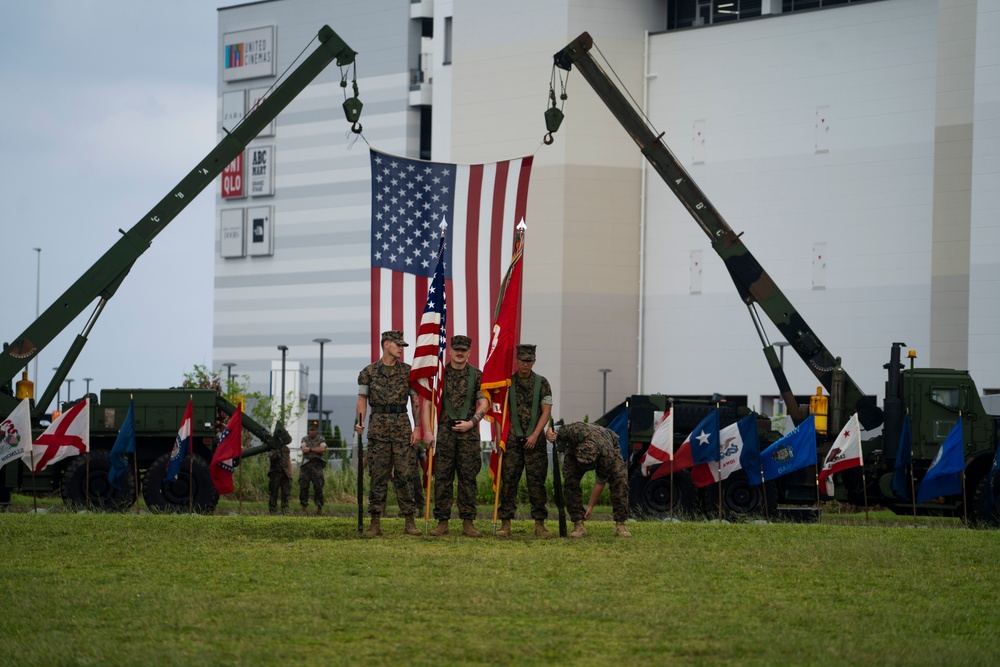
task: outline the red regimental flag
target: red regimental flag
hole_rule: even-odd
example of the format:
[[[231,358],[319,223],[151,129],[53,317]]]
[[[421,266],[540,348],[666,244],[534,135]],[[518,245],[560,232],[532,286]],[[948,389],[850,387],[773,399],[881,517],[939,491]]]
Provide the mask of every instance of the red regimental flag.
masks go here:
[[[522,262],[524,247],[524,225],[522,220],[517,229],[511,263],[502,283],[500,296],[497,304],[487,357],[483,369],[481,389],[490,397],[490,408],[486,415],[494,424],[498,434],[496,438],[499,450],[504,451],[508,439],[511,415],[509,414],[507,397],[512,376],[515,370],[515,351],[519,328],[520,299],[522,278]],[[490,469],[495,491],[499,475],[499,452],[494,448],[490,463]]]
[[[220,494],[232,493],[234,489],[233,480],[234,460],[240,457],[242,452],[242,406],[238,405],[236,410],[231,417],[223,433],[219,444],[213,454],[210,470],[210,474],[214,485]]]

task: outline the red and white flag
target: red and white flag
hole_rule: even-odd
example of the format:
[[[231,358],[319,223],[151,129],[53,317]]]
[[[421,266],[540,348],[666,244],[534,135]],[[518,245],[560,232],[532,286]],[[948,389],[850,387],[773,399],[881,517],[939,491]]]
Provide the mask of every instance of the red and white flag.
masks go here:
[[[650,445],[640,462],[641,472],[644,477],[648,477],[652,466],[663,463],[668,463],[673,455],[673,434],[674,428],[673,423],[674,417],[672,407],[660,416],[656,423]]]
[[[818,477],[819,484],[825,485],[825,494],[833,497],[835,490],[832,475],[837,472],[855,467],[863,466],[863,456],[861,447],[860,426],[856,412],[849,420],[836,439],[826,457]]]
[[[234,460],[242,455],[242,404],[239,404],[230,419],[213,454],[210,469],[210,475],[214,485],[220,494],[232,493],[234,489],[233,478]]]
[[[89,451],[90,419],[89,398],[85,398],[55,419],[47,429],[33,443],[33,453],[25,453],[23,460],[30,470],[34,462],[34,472],[39,472],[49,465],[65,458]]]
[[[480,368],[491,332],[493,308],[499,298],[506,260],[511,254],[516,224],[525,217],[529,178],[533,160],[531,156],[489,164],[463,165],[414,160],[371,150],[372,199],[371,260],[371,359],[381,357],[380,334],[386,330],[402,330],[407,341],[416,339],[429,283],[433,280],[441,220],[447,218],[449,243],[444,256],[444,275],[449,311],[446,337],[464,332],[472,338],[469,361]]]

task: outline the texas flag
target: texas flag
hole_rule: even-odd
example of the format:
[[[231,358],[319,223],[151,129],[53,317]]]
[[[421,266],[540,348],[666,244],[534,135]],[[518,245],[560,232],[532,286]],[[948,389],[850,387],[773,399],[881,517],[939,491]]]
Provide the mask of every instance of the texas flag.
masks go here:
[[[42,435],[34,441],[32,451],[26,452],[22,460],[30,469],[34,463],[33,472],[39,472],[49,465],[65,458],[89,451],[89,430],[90,421],[89,398],[85,398],[55,419]]]
[[[832,497],[835,491],[832,475],[837,472],[855,467],[863,466],[863,457],[861,448],[860,427],[856,412],[841,431],[836,440],[830,448],[818,477],[819,485],[825,485],[825,494]]]
[[[181,422],[170,457],[168,464],[166,476],[166,481],[175,482],[180,471],[182,461],[189,452],[193,455],[192,447],[193,443],[192,435],[193,431],[193,400],[190,399]]]

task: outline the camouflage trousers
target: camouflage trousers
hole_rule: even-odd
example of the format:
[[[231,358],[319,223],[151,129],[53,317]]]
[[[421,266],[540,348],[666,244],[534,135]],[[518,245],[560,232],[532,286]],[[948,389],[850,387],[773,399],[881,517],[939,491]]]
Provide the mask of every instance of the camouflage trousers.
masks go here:
[[[269,473],[269,510],[273,513],[277,508],[278,498],[280,491],[281,507],[283,511],[288,509],[291,494],[291,479],[282,471],[273,473]]]
[[[317,464],[312,464],[306,463],[300,468],[299,485],[299,497],[300,503],[304,509],[308,504],[310,484],[313,488],[314,501],[318,509],[321,509],[324,504],[324,494],[325,478],[324,476],[325,466]]]
[[[568,452],[563,459],[564,495],[568,514],[572,522],[582,521],[584,516],[584,508],[581,485],[582,476],[589,470],[596,469],[598,477],[606,479],[609,487],[614,520],[618,522],[626,521],[628,514],[628,485],[627,470],[622,459],[616,456],[610,461],[599,459],[596,466],[592,464],[588,466],[579,463],[573,454]]]
[[[514,442],[508,443],[503,457],[501,475],[501,492],[498,516],[501,520],[511,520],[515,516],[518,487],[522,473],[525,473],[532,518],[536,520],[545,520],[548,516],[546,505],[547,499],[546,480],[548,472],[547,442],[540,436],[534,449],[526,449],[521,445]]]
[[[390,442],[378,440],[368,440],[368,461],[370,485],[369,500],[369,514],[373,517],[381,517],[385,512],[388,487],[390,475],[393,477],[400,514],[404,517],[414,517],[417,510],[413,497],[412,481],[417,475],[417,455],[415,447],[411,447],[408,440],[399,439]]]
[[[457,474],[458,495],[457,500],[459,518],[471,520],[476,519],[477,476],[482,466],[481,447],[477,431],[474,438],[460,438],[452,433],[442,433],[437,444],[433,464],[434,490],[434,518],[439,521],[446,521],[450,519],[454,495],[454,482]]]

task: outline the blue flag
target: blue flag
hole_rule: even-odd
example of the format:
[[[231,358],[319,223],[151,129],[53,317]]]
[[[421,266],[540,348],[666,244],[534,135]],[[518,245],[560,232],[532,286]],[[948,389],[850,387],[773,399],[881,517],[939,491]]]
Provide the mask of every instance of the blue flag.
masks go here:
[[[924,477],[917,494],[917,503],[923,503],[930,499],[945,496],[962,494],[962,483],[961,476],[965,469],[964,452],[963,423],[961,415],[956,424],[948,435],[931,464],[930,468]]]
[[[698,464],[719,461],[721,456],[719,435],[720,427],[719,409],[715,408],[691,433],[686,441],[690,447],[693,463]]]
[[[607,428],[617,434],[619,438],[619,443],[623,459],[627,461],[629,453],[629,447],[628,410],[623,410],[608,424]]]
[[[986,484],[986,493],[982,503],[983,516],[990,516],[996,511],[996,497],[993,490],[995,477],[1000,467],[1000,447],[995,454],[992,468],[987,477]]]
[[[739,457],[741,468],[744,470],[750,484],[756,486],[763,483],[761,471],[761,455],[757,425],[757,414],[752,412],[737,423],[742,442],[742,446]]]
[[[121,489],[127,477],[128,460],[127,455],[135,452],[136,442],[134,408],[134,400],[130,400],[130,406],[110,454],[111,468],[108,475],[109,482],[115,489]]]
[[[810,415],[799,425],[761,453],[761,462],[764,480],[771,480],[794,471],[817,463],[816,434],[814,416]]]
[[[910,500],[910,495],[905,468],[912,464],[912,444],[910,418],[908,411],[904,418],[899,440],[896,456],[894,473],[892,478],[891,489],[896,496],[903,499]]]

